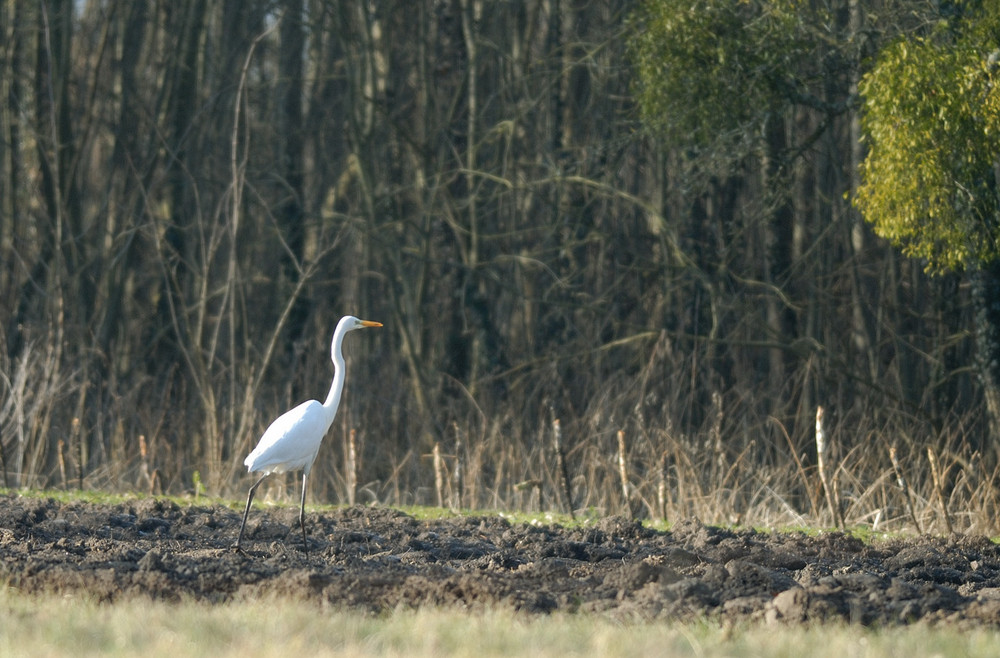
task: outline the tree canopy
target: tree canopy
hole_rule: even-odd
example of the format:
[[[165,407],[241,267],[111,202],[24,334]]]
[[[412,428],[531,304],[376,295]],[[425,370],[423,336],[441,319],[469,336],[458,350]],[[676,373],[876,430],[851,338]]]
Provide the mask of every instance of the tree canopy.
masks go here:
[[[941,20],[926,33],[901,37],[880,52],[874,67],[864,77],[859,87],[864,99],[863,125],[869,152],[861,168],[862,180],[856,203],[877,233],[901,247],[906,255],[921,259],[930,271],[952,270],[991,261],[1000,256],[1000,229],[997,178],[1000,155],[1000,3],[990,0],[978,5],[962,3],[966,11],[956,17]]]
[[[797,0],[754,0],[736,3],[724,0],[693,3],[676,0],[645,0],[634,16],[636,34],[630,50],[637,69],[636,96],[644,124],[670,143],[697,150],[713,147],[713,151],[739,156],[761,135],[764,122],[796,101],[804,101],[817,66],[812,54],[816,46],[803,24],[808,13]]]

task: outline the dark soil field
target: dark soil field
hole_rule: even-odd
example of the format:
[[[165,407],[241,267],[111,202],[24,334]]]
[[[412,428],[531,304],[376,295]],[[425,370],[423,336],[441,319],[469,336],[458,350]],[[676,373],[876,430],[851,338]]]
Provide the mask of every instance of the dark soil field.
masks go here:
[[[22,593],[84,593],[99,600],[126,601],[131,597],[218,601],[256,597],[293,597],[331,606],[378,612],[417,606],[445,606],[471,610],[504,607],[538,615],[551,612],[598,613],[622,619],[716,620],[738,622],[795,624],[819,620],[891,626],[922,621],[1000,627],[1000,549],[986,537],[918,538],[868,544],[843,534],[764,533],[721,529],[690,521],[678,522],[670,532],[653,531],[626,519],[612,517],[583,528],[513,524],[499,517],[462,517],[420,521],[393,509],[357,507],[308,516],[309,548],[304,552],[295,508],[252,511],[242,553],[232,551],[241,515],[225,506],[182,506],[156,498],[106,506],[9,495],[0,497],[0,579]]]

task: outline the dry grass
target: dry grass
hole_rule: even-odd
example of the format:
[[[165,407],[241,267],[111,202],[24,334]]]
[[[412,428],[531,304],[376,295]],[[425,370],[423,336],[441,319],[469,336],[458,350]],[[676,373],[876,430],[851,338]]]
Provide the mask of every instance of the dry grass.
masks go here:
[[[475,614],[435,609],[399,612],[377,617],[289,601],[250,601],[217,605],[194,603],[171,604],[144,601],[108,606],[77,597],[26,598],[6,589],[0,593],[0,609],[5,622],[0,634],[0,656],[141,656],[148,658],[200,655],[249,657],[282,655],[339,656],[476,656],[481,658],[522,655],[562,657],[571,656],[767,656],[771,657],[826,656],[974,657],[995,655],[1000,632],[985,630],[932,629],[924,626],[876,630],[842,627],[731,629],[708,624],[685,625],[616,621],[580,615],[522,616],[506,611]]]
[[[616,514],[668,521],[693,516],[707,523],[765,527],[860,527],[878,531],[958,532],[997,535],[1000,466],[993,451],[982,453],[973,439],[981,422],[972,411],[935,424],[890,407],[833,405],[824,417],[820,444],[813,421],[816,411],[769,407],[766,414],[750,392],[716,392],[701,402],[676,385],[668,397],[650,392],[651,372],[609,381],[602,393],[570,415],[557,416],[552,402],[513,399],[503,411],[487,412],[468,399],[447,412],[452,419],[437,442],[412,440],[405,416],[383,413],[396,403],[388,398],[356,424],[349,404],[334,425],[310,481],[312,502],[375,502],[397,506],[442,505],[449,508],[532,512],[550,510],[593,517]],[[94,391],[78,373],[51,374],[60,367],[53,353],[28,348],[19,361],[2,363],[0,426],[3,487],[59,488],[238,497],[246,485],[241,463],[250,440],[240,440],[225,423],[207,423],[170,410],[171,382],[136,381],[132,387],[111,380],[102,391]],[[298,494],[296,476],[266,482],[261,499],[293,500]],[[223,462],[203,458],[196,446],[225,444]],[[190,438],[212,425],[229,439]],[[242,421],[257,435],[267,420],[262,417]],[[513,410],[530,407],[538,413],[522,415]],[[817,446],[824,447],[822,473]],[[228,414],[220,401],[219,419]]]

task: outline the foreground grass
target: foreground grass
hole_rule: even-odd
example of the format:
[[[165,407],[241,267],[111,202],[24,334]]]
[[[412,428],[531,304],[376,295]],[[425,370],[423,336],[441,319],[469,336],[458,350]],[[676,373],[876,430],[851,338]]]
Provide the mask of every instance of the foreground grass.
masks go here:
[[[876,630],[837,626],[723,629],[711,624],[625,623],[581,615],[525,616],[505,611],[479,614],[442,610],[401,611],[378,617],[289,601],[251,601],[214,605],[198,603],[171,604],[137,600],[118,605],[101,605],[81,597],[28,597],[4,588],[0,592],[0,656],[142,656],[146,658],[208,655],[214,658],[269,656],[474,656],[478,658],[525,655],[564,658],[570,656],[767,656],[771,657],[832,656],[845,657],[996,656],[1000,632],[987,630],[930,629],[924,626]]]

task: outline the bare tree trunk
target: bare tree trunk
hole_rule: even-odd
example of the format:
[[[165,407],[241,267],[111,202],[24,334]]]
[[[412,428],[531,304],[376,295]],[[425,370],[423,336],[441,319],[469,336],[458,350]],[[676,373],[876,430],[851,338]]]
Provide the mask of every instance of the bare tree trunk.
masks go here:
[[[99,378],[104,379],[115,363],[112,355],[113,345],[123,324],[122,312],[126,297],[126,281],[133,272],[138,251],[134,228],[142,224],[143,208],[143,193],[147,188],[157,157],[147,158],[147,144],[143,144],[140,135],[147,134],[148,129],[140,115],[141,100],[138,68],[149,22],[146,3],[132,4],[126,15],[120,19],[121,56],[118,63],[121,91],[119,115],[120,130],[116,132],[111,162],[123,173],[114,190],[118,201],[106,214],[105,234],[114,238],[112,248],[118,248],[117,252],[105,253],[101,277],[103,291],[102,296],[106,304],[98,324],[96,342],[98,354],[97,371]],[[120,243],[119,236],[124,236]]]
[[[764,185],[763,194],[769,206],[769,222],[765,229],[766,241],[766,271],[762,273],[775,292],[788,288],[794,240],[793,210],[785,194],[785,190],[790,181],[785,160],[787,151],[786,122],[781,116],[774,115],[767,122],[765,130]],[[766,298],[766,323],[771,334],[767,340],[781,342],[795,338],[795,317],[783,299],[778,294],[768,294]],[[781,392],[787,379],[786,366],[787,350],[773,347],[769,352],[769,374],[771,390]]]
[[[305,253],[304,174],[303,95],[304,89],[303,66],[305,35],[303,28],[303,0],[286,0],[281,20],[277,94],[278,113],[277,132],[278,145],[279,202],[275,214],[285,242],[281,257],[284,273],[290,285],[281,288],[294,289],[301,276],[301,268]],[[302,338],[310,304],[304,295],[295,300],[288,319],[286,351],[286,363],[291,366],[296,352],[295,345]],[[298,399],[299,395],[293,392],[292,397]]]
[[[169,220],[164,232],[164,242],[169,251],[160,255],[166,265],[158,305],[159,325],[166,327],[178,325],[173,340],[177,343],[186,342],[190,334],[185,314],[175,312],[186,309],[191,301],[185,293],[191,288],[193,256],[194,250],[192,229],[200,213],[194,198],[189,172],[198,165],[189,157],[190,146],[195,137],[192,130],[198,99],[200,42],[207,17],[205,0],[189,0],[176,9],[183,17],[178,35],[179,41],[170,64],[168,98],[166,121],[169,125],[167,137],[170,151],[170,163],[167,170],[169,194]],[[163,345],[156,352],[174,353],[177,346]]]
[[[0,247],[5,258],[7,247],[14,249],[14,219],[22,214],[22,190],[28,187],[24,179],[23,148],[20,120],[13,119],[20,113],[22,90],[22,69],[26,46],[25,39],[27,18],[24,13],[24,3],[4,3],[3,10],[10,22],[5,21],[8,53],[4,76],[7,80],[6,116],[4,121],[7,134],[7,189],[3,195],[4,201],[2,224],[0,228]],[[31,267],[29,275],[17,290],[16,300],[6,327],[6,353],[11,362],[20,353],[23,345],[23,327],[34,299],[39,291],[38,282],[43,284],[46,275],[47,247],[43,246],[41,255]],[[4,289],[12,289],[15,281],[12,277],[9,287],[4,284]],[[51,240],[44,240],[43,245],[51,245]]]
[[[851,337],[856,353],[867,366],[866,373],[874,379],[877,375],[870,328],[869,313],[866,309],[866,300],[871,300],[873,296],[870,283],[866,281],[859,270],[865,260],[867,245],[867,233],[863,219],[857,210],[850,208],[850,241],[853,252],[851,263],[852,286],[851,293]],[[865,152],[860,121],[860,111],[850,111],[849,127],[851,164],[850,171],[851,198],[855,198],[856,192],[860,183],[860,166],[864,159]],[[848,30],[850,39],[857,39],[864,27],[864,9],[860,0],[848,0],[849,18]],[[861,70],[853,70],[851,74],[849,93],[857,96]]]
[[[994,446],[1000,445],[1000,260],[980,266],[972,275],[972,287],[976,307],[975,328],[978,370],[987,412],[990,444]]]

